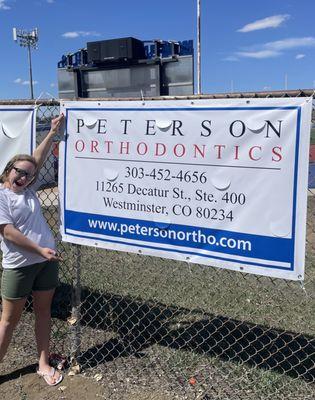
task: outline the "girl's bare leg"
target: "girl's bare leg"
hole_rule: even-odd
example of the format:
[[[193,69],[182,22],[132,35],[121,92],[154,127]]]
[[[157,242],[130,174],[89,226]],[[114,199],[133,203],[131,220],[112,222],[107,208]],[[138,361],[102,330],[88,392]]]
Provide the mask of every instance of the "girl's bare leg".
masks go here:
[[[45,291],[33,291],[33,301],[35,316],[35,331],[39,361],[39,370],[43,373],[48,373],[51,371],[51,367],[49,364],[49,348],[51,328],[51,304],[55,289],[51,290]],[[55,375],[50,378],[51,382],[55,382],[59,378],[60,374],[56,371]]]
[[[2,313],[0,323],[0,360],[1,362],[6,353],[12,338],[13,332],[16,326],[20,319],[26,300],[26,298],[14,300],[3,299],[2,300]]]

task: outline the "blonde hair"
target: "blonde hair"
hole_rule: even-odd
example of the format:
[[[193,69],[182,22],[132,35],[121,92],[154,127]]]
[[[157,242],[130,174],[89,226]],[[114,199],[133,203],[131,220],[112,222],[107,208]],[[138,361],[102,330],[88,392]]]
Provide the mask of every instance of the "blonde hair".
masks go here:
[[[27,154],[20,154],[13,156],[6,165],[1,175],[0,176],[0,183],[4,183],[9,174],[13,168],[16,162],[21,161],[27,161],[32,163],[35,167],[35,174],[34,178],[37,177],[37,168],[38,166],[36,161],[34,157]],[[34,179],[32,179],[33,183]]]

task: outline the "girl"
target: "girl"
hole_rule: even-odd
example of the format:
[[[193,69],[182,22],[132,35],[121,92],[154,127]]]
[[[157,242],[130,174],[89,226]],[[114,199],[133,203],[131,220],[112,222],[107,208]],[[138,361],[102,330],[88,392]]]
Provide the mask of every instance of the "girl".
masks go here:
[[[51,304],[55,289],[58,284],[58,258],[53,236],[42,214],[40,203],[32,186],[46,157],[64,116],[61,115],[51,121],[51,128],[46,137],[34,152],[33,156],[25,155],[17,155],[9,161],[0,177],[0,235],[3,258],[2,262],[3,270],[1,286],[2,304],[2,312],[0,324],[0,363],[5,354],[12,338],[13,331],[20,319],[27,298],[32,292],[35,317],[35,332],[39,361],[38,374],[45,379],[48,385],[56,385],[61,382],[63,378],[61,374],[49,365],[49,347],[51,324]]]

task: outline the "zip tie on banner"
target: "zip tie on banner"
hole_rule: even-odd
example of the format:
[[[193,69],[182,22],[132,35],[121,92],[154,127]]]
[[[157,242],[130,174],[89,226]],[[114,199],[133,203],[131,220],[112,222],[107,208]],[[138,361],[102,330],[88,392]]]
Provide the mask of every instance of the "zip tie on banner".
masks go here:
[[[308,294],[304,285],[304,281],[301,280],[300,283],[301,288],[304,292],[307,297],[308,297]]]
[[[315,89],[314,89],[312,94],[308,97],[307,98],[307,102],[314,99],[315,97]]]
[[[37,109],[43,104],[37,104],[38,101],[44,93],[45,92],[41,92],[39,96],[35,99],[34,107]]]
[[[56,100],[56,97],[49,92],[44,92],[47,94],[52,97],[50,99],[51,101]]]
[[[187,266],[188,266],[188,270],[189,270],[191,276],[193,273],[191,267],[191,258],[188,256],[187,255],[183,261],[186,262]]]

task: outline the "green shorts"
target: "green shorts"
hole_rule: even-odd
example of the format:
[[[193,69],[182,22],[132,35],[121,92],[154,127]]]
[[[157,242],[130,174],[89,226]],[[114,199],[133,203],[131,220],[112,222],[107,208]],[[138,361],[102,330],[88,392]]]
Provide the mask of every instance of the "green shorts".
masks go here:
[[[24,298],[31,294],[32,291],[41,291],[55,289],[58,285],[58,262],[54,261],[47,261],[23,267],[12,269],[3,269],[1,284],[1,294],[4,299],[19,299]]]

